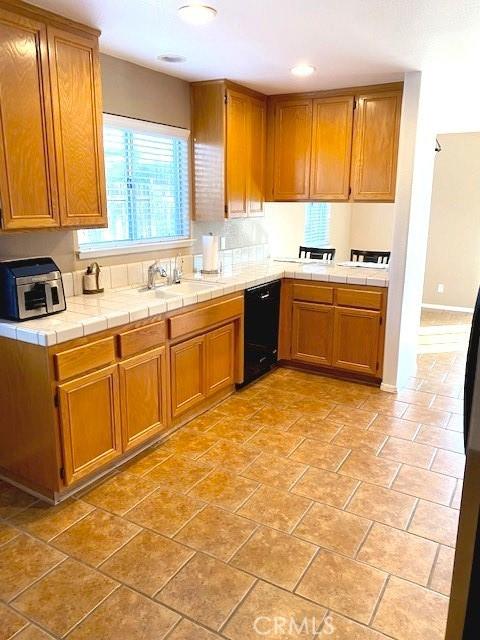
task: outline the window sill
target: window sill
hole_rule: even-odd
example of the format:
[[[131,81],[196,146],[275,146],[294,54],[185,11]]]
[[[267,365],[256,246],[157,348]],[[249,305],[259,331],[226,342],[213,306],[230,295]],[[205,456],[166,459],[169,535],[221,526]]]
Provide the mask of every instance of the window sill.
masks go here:
[[[162,242],[146,243],[132,244],[128,246],[117,246],[106,248],[77,248],[76,253],[78,259],[100,258],[101,257],[151,252],[154,251],[190,247],[195,243],[195,239],[181,239],[183,240],[166,241]]]

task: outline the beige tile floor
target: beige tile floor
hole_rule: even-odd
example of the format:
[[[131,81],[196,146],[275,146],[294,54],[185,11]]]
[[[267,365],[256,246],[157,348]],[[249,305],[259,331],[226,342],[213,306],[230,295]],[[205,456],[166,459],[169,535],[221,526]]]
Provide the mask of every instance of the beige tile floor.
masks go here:
[[[323,637],[335,640],[442,640],[447,613],[464,459],[462,454],[461,397],[464,357],[462,353],[420,354],[416,375],[396,398],[374,388],[280,368],[197,419],[170,438],[81,495],[52,509],[4,483],[0,485],[0,639],[35,640],[64,637],[74,640],[180,640],[309,638],[323,624]]]

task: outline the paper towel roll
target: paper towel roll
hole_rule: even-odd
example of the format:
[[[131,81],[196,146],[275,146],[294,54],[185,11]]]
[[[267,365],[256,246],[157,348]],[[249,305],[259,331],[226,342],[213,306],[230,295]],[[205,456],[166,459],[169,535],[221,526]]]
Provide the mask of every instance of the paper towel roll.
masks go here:
[[[203,266],[202,271],[206,273],[218,273],[219,265],[219,237],[210,233],[209,235],[203,235],[202,238],[203,260]]]

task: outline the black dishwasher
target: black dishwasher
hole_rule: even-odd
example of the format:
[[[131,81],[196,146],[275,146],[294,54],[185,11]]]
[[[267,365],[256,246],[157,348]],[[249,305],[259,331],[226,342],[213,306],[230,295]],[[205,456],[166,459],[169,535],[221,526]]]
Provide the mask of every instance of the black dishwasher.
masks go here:
[[[244,357],[244,385],[250,382],[269,370],[277,361],[280,300],[280,279],[271,282],[253,287],[245,290],[245,334]]]

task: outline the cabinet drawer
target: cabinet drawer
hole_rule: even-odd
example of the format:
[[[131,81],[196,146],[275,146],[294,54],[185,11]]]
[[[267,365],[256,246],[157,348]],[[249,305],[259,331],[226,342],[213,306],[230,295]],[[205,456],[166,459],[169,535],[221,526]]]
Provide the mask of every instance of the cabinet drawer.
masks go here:
[[[122,359],[161,345],[165,342],[166,334],[166,325],[165,321],[161,321],[152,324],[118,334],[119,354]]]
[[[382,308],[383,296],[382,292],[354,289],[338,288],[336,292],[336,304],[340,306],[344,306],[361,308],[378,310]]]
[[[55,364],[56,378],[59,381],[73,377],[115,362],[115,345],[113,336],[74,348],[55,355],[54,360]]]
[[[293,298],[296,300],[308,302],[315,302],[327,304],[333,304],[333,288],[331,287],[320,286],[308,284],[294,284],[293,289]]]
[[[205,330],[214,325],[229,319],[243,314],[244,304],[244,297],[240,296],[230,300],[210,305],[204,308],[178,315],[169,319],[169,337],[173,339],[199,331]]]

